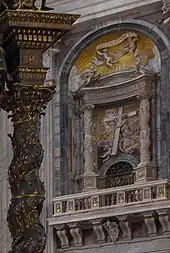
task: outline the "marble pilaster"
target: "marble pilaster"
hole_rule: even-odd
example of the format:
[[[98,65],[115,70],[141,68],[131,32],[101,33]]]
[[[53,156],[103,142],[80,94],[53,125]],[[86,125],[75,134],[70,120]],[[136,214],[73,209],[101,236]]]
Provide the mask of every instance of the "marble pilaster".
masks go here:
[[[6,222],[8,208],[11,196],[10,197],[9,185],[7,180],[8,176],[8,167],[12,158],[12,149],[11,145],[10,140],[7,135],[8,133],[12,133],[12,126],[11,122],[7,117],[7,113],[3,112],[5,111],[0,111],[0,251],[1,253],[5,253],[9,252],[10,248],[11,240],[10,234],[8,229],[7,220]]]
[[[48,238],[46,249],[46,252],[53,252],[53,230],[47,224],[47,218],[51,215],[52,215],[53,208],[52,204],[53,194],[53,184],[54,186],[53,180],[54,176],[53,167],[53,159],[52,155],[53,145],[52,124],[49,123],[52,122],[52,102],[50,102],[47,108],[46,113],[46,117],[42,118],[41,129],[41,142],[43,146],[44,152],[44,157],[42,165],[40,171],[40,176],[44,183],[46,191],[45,195],[46,199],[45,198],[44,206],[41,219],[44,226],[45,227]]]
[[[41,141],[44,151],[44,156],[42,165],[40,171],[40,176],[42,181],[44,181],[45,188],[46,190],[45,194],[46,200],[45,198],[44,206],[41,218],[46,231],[47,237],[48,237],[47,244],[45,251],[45,253],[50,252],[54,252],[53,231],[53,230],[47,223],[47,218],[52,215],[53,209],[52,203],[54,188],[54,169],[53,163],[54,165],[53,148],[53,141],[54,139],[53,126],[52,122],[54,122],[53,103],[55,102],[52,100],[48,105],[46,111],[46,115],[43,119],[42,117],[41,126]],[[45,67],[49,68],[48,72],[46,76],[46,81],[44,81],[48,83],[54,80],[54,56],[51,50],[51,49],[46,52],[45,52],[43,56],[44,62],[43,62]]]

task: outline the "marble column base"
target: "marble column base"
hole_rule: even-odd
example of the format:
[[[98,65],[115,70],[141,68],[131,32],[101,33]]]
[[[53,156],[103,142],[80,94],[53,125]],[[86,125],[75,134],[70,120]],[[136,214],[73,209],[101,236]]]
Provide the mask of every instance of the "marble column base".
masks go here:
[[[155,166],[153,164],[149,163],[150,164],[139,164],[136,169],[136,182],[134,183],[141,183],[139,182],[143,183],[149,181],[155,180],[155,176],[154,173],[155,175],[154,169],[155,171]]]
[[[83,178],[83,191],[88,191],[97,190],[97,179],[98,175],[96,173],[92,172],[90,173],[84,173]]]

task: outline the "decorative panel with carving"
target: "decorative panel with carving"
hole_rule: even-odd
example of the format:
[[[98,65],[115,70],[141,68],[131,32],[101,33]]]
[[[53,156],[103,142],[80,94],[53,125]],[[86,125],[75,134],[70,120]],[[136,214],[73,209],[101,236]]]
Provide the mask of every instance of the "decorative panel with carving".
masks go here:
[[[114,107],[116,106],[102,107],[96,108],[94,112],[94,119],[96,126],[96,139],[98,162],[99,167],[109,159],[113,156],[121,153],[124,154],[130,154],[135,156],[139,159],[139,136],[140,132],[139,123],[139,103],[131,103],[133,104],[128,104],[120,106]]]

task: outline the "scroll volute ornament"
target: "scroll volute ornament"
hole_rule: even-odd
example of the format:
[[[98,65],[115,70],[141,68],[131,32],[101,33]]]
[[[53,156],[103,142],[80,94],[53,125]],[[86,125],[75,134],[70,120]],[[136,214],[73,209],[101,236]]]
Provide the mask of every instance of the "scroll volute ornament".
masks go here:
[[[163,3],[162,7],[162,11],[164,15],[168,13],[170,13],[170,0],[162,0],[162,5]]]
[[[164,4],[162,6],[163,20],[162,22],[165,24],[169,24],[170,22],[170,0],[162,0],[162,4]]]

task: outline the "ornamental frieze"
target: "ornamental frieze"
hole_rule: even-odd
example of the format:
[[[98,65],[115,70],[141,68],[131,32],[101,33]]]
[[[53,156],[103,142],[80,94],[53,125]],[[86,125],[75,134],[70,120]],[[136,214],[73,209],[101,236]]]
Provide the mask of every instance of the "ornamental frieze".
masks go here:
[[[145,80],[145,76],[141,76],[141,77],[138,81],[134,80],[124,83],[123,83],[119,85],[115,85],[103,87],[99,87],[95,89],[89,88],[83,89],[84,91],[84,99],[85,103],[90,103],[97,104],[115,101],[117,101],[129,98],[129,97],[133,97],[137,96],[141,94],[146,90],[147,86],[151,86],[152,85],[152,81],[149,85],[148,81]]]

